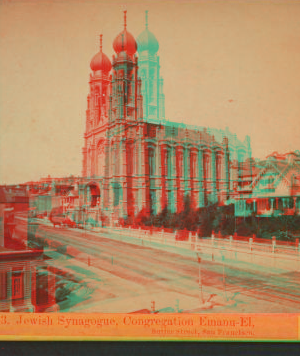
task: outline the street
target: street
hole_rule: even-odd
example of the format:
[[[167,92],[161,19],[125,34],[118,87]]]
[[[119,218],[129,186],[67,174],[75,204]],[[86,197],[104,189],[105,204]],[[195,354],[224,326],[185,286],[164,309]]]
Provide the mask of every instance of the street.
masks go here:
[[[63,228],[56,228],[41,225],[37,232],[38,237],[65,246],[64,253],[59,253],[60,249],[51,247],[45,250],[45,254],[51,258],[47,262],[62,271],[76,275],[85,285],[86,291],[82,294],[87,296],[80,299],[75,303],[67,303],[66,309],[61,304],[61,311],[100,312],[135,312],[139,311],[180,312],[243,312],[297,313],[300,309],[300,291],[299,272],[290,272],[280,273],[276,269],[273,273],[262,268],[248,268],[243,264],[224,265],[219,262],[201,259],[200,269],[204,306],[200,300],[199,275],[199,267],[196,254],[187,254],[179,248],[169,251],[152,248],[150,244],[141,245],[120,241],[124,237],[83,230]],[[69,299],[73,298],[71,293]]]

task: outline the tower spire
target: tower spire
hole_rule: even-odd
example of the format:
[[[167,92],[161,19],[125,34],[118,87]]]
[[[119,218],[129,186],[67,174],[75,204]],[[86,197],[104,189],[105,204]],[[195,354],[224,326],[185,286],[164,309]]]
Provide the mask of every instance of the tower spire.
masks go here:
[[[146,10],[145,13],[145,28],[148,29],[148,10]]]
[[[103,35],[101,34],[99,35],[100,39],[100,52],[102,52],[102,39]]]
[[[126,25],[127,27],[126,22],[126,16],[127,10],[125,10],[124,13],[124,30],[126,30]]]

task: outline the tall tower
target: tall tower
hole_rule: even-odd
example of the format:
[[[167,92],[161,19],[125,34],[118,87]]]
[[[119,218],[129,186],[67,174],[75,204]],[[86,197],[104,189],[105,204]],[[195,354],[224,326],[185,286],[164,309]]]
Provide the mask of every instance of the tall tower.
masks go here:
[[[126,11],[124,11],[124,29],[115,39],[113,43],[113,48],[116,53],[113,57],[112,66],[112,87],[110,101],[109,119],[110,125],[116,122],[122,122],[141,119],[143,115],[142,110],[142,99],[140,91],[141,82],[138,76],[138,59],[136,55],[137,45],[133,36],[127,31],[126,16]]]
[[[145,13],[145,29],[137,38],[139,58],[139,68],[142,81],[143,111],[145,120],[150,119],[158,119],[160,120],[165,119],[165,98],[163,92],[163,80],[160,76],[160,70],[159,57],[157,54],[159,48],[159,44],[153,33],[148,30],[148,10]]]
[[[106,189],[108,196],[110,215],[114,218],[121,216],[130,216],[134,215],[138,205],[138,201],[141,201],[139,190],[138,170],[141,160],[138,145],[138,138],[142,136],[143,102],[141,92],[141,81],[138,75],[138,59],[136,54],[137,48],[137,44],[134,38],[127,30],[126,15],[126,11],[124,11],[124,28],[122,32],[118,34],[113,43],[113,48],[116,54],[113,56],[112,65],[111,88],[111,94],[109,100],[109,121],[107,133],[106,174],[107,179]]]
[[[107,56],[102,52],[102,35],[100,35],[100,47],[99,51],[92,59],[90,65],[92,72],[90,75],[89,88],[89,93],[87,97],[86,124],[86,128],[84,137],[85,141],[83,152],[83,167],[82,174],[85,178],[87,176],[98,175],[101,170],[98,166],[98,154],[99,148],[97,146],[100,136],[103,136],[108,124],[109,99],[110,93],[110,78],[109,73],[112,67],[111,63]]]

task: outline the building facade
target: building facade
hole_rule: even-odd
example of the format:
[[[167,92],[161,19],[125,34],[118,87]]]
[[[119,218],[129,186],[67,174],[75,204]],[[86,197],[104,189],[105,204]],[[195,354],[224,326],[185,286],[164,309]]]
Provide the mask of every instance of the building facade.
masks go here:
[[[283,154],[279,154],[275,152],[270,155],[265,159],[256,164],[256,173],[251,184],[240,191],[240,196],[235,202],[235,215],[246,217],[251,215],[268,217],[286,215],[300,215],[300,152],[296,151]]]
[[[166,208],[173,212],[179,212],[183,207],[184,196],[189,194],[193,205],[196,209],[211,203],[224,203],[237,195],[237,189],[252,182],[251,147],[249,136],[242,142],[227,129],[221,130],[172,122],[165,118],[165,100],[158,53],[159,45],[155,36],[149,31],[147,13],[145,30],[135,39],[128,31],[124,12],[124,29],[115,39],[113,43],[114,54],[111,62],[102,50],[102,35],[100,39],[100,50],[93,58],[90,65],[91,71],[89,85],[90,89],[87,99],[86,124],[84,138],[82,178],[78,185],[80,206],[89,208],[96,221],[101,213],[115,221],[122,217],[133,216],[142,210],[156,214]]]
[[[12,194],[8,193],[5,188],[0,186],[0,312],[30,312],[57,311],[58,307],[55,297],[55,275],[49,266],[43,260],[43,248],[33,249],[28,246],[28,239],[30,232],[29,220],[27,216],[28,212],[28,200],[24,202],[25,196],[20,195],[20,189],[16,189],[12,199]]]

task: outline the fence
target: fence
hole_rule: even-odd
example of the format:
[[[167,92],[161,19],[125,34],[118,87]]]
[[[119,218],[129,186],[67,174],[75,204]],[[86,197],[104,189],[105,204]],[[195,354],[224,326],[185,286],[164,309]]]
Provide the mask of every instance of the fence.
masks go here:
[[[220,232],[215,235],[213,231],[212,238],[223,240],[231,240],[231,244],[233,244],[240,247],[245,246],[245,243],[249,244],[251,250],[263,251],[268,252],[276,253],[295,254],[299,253],[299,241],[298,237],[295,241],[287,241],[277,240],[276,237],[272,237],[272,239],[257,238],[255,234],[250,237],[242,236],[235,234],[231,236],[221,236]]]
[[[231,236],[225,236],[218,233],[216,234],[213,232],[211,237],[198,237],[197,233],[186,230],[181,230],[173,232],[165,229],[155,229],[150,227],[146,229],[130,227],[126,228],[114,228],[113,230],[121,235],[129,236],[144,240],[151,242],[155,242],[167,245],[177,246],[191,250],[200,250],[202,246],[212,246],[215,248],[226,248],[232,250],[246,250],[254,253],[257,252],[262,252],[276,254],[300,255],[299,238],[294,242],[276,240],[276,238],[266,239],[257,238],[256,235],[248,236],[242,236],[235,234]]]

